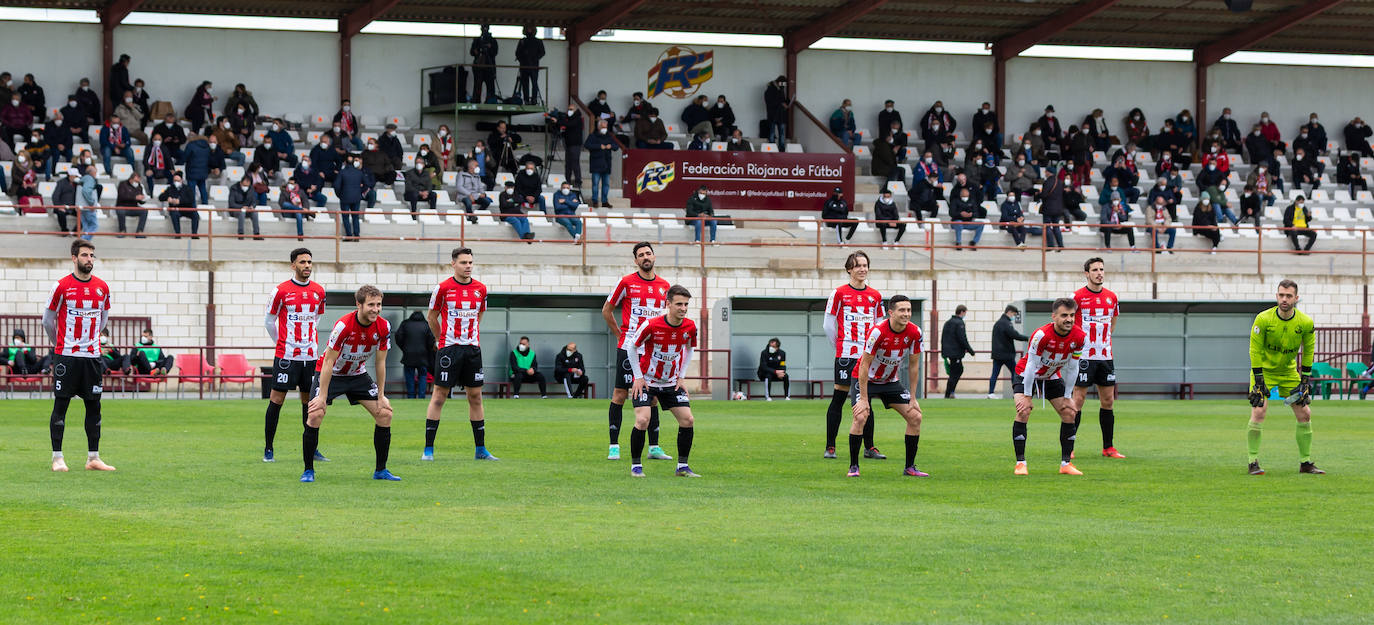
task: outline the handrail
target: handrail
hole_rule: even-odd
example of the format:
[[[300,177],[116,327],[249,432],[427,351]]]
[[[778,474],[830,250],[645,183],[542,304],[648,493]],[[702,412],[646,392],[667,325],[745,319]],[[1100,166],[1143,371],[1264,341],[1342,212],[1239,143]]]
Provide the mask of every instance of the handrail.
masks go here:
[[[832,141],[847,154],[853,151],[847,146],[836,136],[830,131],[828,125],[821,122],[798,100],[793,100],[792,105],[814,124]]]

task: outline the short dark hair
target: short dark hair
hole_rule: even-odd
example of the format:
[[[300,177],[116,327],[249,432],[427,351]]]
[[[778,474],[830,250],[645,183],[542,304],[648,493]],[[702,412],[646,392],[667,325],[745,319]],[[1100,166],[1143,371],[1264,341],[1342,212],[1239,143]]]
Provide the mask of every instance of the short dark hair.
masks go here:
[[[528,341],[530,340],[528,336],[521,336],[520,338],[519,336],[519,341]]]
[[[1008,312],[1017,314],[1021,313],[1020,312],[1017,306],[1011,305],[1007,305],[1004,310],[1004,314]]]
[[[146,334],[150,334],[150,335],[154,334],[152,328],[149,327],[142,330],[141,333]]]
[[[1292,288],[1296,294],[1298,291],[1298,286],[1296,282],[1290,279],[1285,279],[1280,281],[1278,285],[1278,289]]]
[[[666,298],[670,303],[675,297],[680,296],[688,298],[692,297],[690,291],[685,287],[679,284],[674,284],[666,291]]]
[[[634,245],[632,249],[632,256],[637,258],[638,250],[646,247],[653,251],[652,245],[646,241],[642,241]]]
[[[1077,306],[1077,302],[1073,298],[1065,297],[1055,299],[1052,305],[1052,312],[1056,312],[1062,308],[1069,310],[1076,310]]]
[[[93,251],[96,249],[94,244],[92,242],[82,239],[78,239],[73,241],[70,247],[71,255],[74,257],[79,255],[81,249],[86,248]]]
[[[904,295],[898,294],[890,297],[888,303],[888,309],[889,313],[894,312],[896,309],[898,304],[904,302],[910,303],[911,302],[910,298]]]
[[[307,248],[301,247],[303,248],[297,248],[291,251],[290,256],[290,260],[293,264],[299,256],[304,255],[311,255],[313,260],[313,253]]]
[[[381,290],[374,286],[370,285],[362,285],[355,293],[355,302],[359,304],[365,303],[369,297],[382,297],[383,295]]]
[[[955,312],[956,315],[960,315],[966,313],[968,309],[966,306],[961,304],[956,307]]]
[[[643,97],[643,93],[641,92],[635,91],[637,92],[633,92],[632,97]]]
[[[850,254],[846,259],[845,266],[846,271],[853,269],[857,264],[857,259],[862,257],[871,268],[871,262],[867,254],[862,251],[857,251]]]
[[[467,247],[455,247],[451,252],[451,260],[455,260],[461,255],[465,254],[470,256],[474,256],[472,249]]]
[[[770,345],[777,343],[779,348],[781,347],[780,341],[777,337],[773,337],[771,338],[770,338],[767,344]]]
[[[1085,272],[1089,270],[1092,264],[1097,263],[1103,263],[1105,268],[1105,261],[1100,257],[1093,257],[1086,260],[1083,265],[1083,269]]]

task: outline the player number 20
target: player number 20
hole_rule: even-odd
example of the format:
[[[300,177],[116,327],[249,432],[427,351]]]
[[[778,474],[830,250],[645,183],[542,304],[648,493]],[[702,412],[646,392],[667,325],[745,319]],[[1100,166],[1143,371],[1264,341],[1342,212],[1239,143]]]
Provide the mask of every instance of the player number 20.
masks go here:
[[[277,383],[284,384],[288,383],[288,373],[279,373],[277,376]]]

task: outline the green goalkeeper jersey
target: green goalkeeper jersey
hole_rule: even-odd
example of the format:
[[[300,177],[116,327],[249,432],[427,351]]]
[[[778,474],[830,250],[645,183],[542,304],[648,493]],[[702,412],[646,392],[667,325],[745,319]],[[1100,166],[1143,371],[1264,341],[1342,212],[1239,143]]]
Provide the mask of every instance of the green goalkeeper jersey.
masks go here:
[[[1302,355],[1301,371],[1311,371],[1315,346],[1314,324],[1311,318],[1302,312],[1294,309],[1292,318],[1285,320],[1279,316],[1277,306],[1258,313],[1253,324],[1249,345],[1251,368],[1261,368],[1267,383],[1292,380],[1296,381],[1300,371],[1294,364],[1300,350]]]

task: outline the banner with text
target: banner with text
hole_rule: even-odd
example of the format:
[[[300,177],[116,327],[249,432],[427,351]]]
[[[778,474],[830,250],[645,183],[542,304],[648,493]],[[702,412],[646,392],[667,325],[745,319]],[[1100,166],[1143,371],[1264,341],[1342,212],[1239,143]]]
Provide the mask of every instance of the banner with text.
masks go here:
[[[789,153],[733,152],[631,149],[622,163],[622,192],[634,208],[683,209],[688,199],[704,184],[715,210],[764,209],[819,211],[836,186],[843,189],[846,199],[853,203],[854,181],[853,158],[844,153]]]

